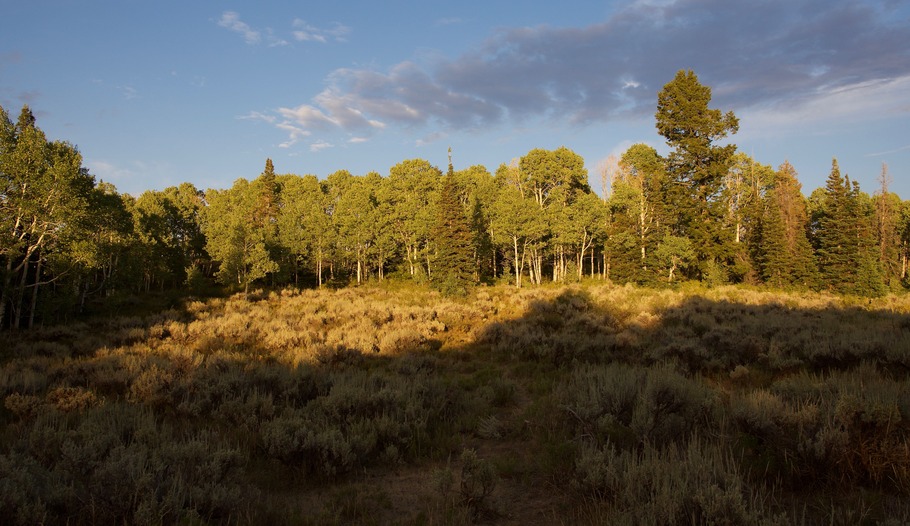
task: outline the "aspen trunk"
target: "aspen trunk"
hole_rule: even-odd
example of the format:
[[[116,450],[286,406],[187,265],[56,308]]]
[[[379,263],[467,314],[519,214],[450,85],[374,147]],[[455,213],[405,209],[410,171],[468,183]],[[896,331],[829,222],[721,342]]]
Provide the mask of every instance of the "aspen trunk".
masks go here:
[[[32,294],[30,310],[29,314],[28,327],[30,329],[34,326],[34,322],[36,307],[37,306],[38,292],[41,276],[43,258],[39,258],[37,264]]]

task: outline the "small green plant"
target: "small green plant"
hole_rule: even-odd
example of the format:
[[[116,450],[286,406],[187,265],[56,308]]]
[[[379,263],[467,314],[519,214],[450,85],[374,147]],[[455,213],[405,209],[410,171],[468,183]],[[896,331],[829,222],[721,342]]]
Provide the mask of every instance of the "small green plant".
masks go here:
[[[479,518],[492,512],[490,499],[496,486],[497,476],[493,464],[487,460],[479,458],[475,450],[465,448],[459,458],[462,465],[459,488],[459,492],[461,504],[469,509],[475,518]]]

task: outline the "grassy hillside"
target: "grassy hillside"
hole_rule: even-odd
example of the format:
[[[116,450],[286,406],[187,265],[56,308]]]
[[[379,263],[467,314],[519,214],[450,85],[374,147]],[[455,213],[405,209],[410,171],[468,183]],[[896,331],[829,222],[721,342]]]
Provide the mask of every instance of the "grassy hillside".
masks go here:
[[[449,300],[426,290],[399,285],[323,291],[286,291],[193,302],[149,316],[118,317],[3,336],[0,367],[0,514],[16,524],[207,523],[309,524],[704,524],[848,524],[910,521],[910,297],[859,301],[818,294],[785,294],[736,288],[678,291],[590,285],[567,288],[480,288],[464,300]]]

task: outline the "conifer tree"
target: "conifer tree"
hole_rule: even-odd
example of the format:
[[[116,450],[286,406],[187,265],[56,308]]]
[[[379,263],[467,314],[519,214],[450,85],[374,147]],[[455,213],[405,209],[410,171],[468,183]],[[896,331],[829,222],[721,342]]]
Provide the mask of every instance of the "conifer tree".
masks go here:
[[[449,149],[449,160],[448,171],[443,182],[439,200],[437,221],[434,230],[434,238],[437,246],[435,270],[433,281],[436,288],[447,295],[464,295],[474,280],[474,256],[473,235],[461,201],[451,159],[451,149]]]
[[[864,199],[858,185],[842,175],[835,158],[825,187],[814,227],[816,249],[821,279],[827,287],[837,292],[873,296],[884,292],[872,228],[872,212],[871,203]]]
[[[851,262],[856,260],[851,250],[854,244],[851,239],[851,222],[848,216],[849,206],[849,185],[841,174],[835,158],[824,189],[822,208],[818,212],[816,228],[816,248],[821,278],[827,286],[836,290],[843,289],[852,276]]]
[[[796,286],[810,288],[816,285],[818,277],[817,268],[811,246],[807,238],[808,216],[795,169],[788,162],[784,162],[777,171],[773,185],[768,191],[763,201],[763,211],[759,236],[759,261],[763,282],[778,287]]]
[[[711,89],[701,84],[693,71],[681,71],[659,92],[655,126],[672,149],[667,159],[668,174],[672,184],[668,185],[669,201],[676,204],[675,222],[671,226],[671,234],[690,238],[695,248],[700,276],[707,281],[722,281],[727,270],[722,266],[731,261],[734,254],[733,237],[724,225],[724,204],[720,198],[724,177],[728,171],[736,146],[732,144],[720,146],[717,142],[738,131],[738,120],[732,112],[723,113],[719,110],[709,108]]]

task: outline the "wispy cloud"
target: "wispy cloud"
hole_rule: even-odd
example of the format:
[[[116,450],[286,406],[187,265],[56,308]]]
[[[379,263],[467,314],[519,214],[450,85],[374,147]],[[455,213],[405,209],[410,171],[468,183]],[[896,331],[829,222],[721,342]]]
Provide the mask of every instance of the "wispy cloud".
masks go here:
[[[258,45],[264,41],[267,46],[272,47],[288,46],[292,43],[271,27],[260,29],[255,28],[243,21],[238,13],[234,11],[225,11],[217,21],[218,25],[241,35],[248,45]],[[327,28],[314,26],[301,19],[294,19],[291,25],[292,29],[288,37],[293,40],[301,42],[313,42],[326,43],[330,41],[345,42],[351,31],[350,27],[337,23]]]
[[[117,165],[106,160],[96,159],[87,159],[85,163],[91,173],[101,180],[115,184],[119,181],[126,181],[136,176],[134,171]]]
[[[232,11],[225,11],[217,22],[219,26],[226,28],[239,34],[243,37],[247,44],[258,44],[261,40],[261,35],[260,31],[255,30],[240,19],[240,15],[236,12]]]
[[[32,104],[36,102],[41,96],[43,92],[36,90],[27,90],[19,93],[16,97],[19,101],[25,104]]]
[[[806,127],[824,124],[827,131],[832,132],[838,127],[854,126],[859,122],[903,113],[910,118],[907,95],[910,91],[910,73],[896,78],[864,80],[842,85],[825,85],[801,96],[768,101],[764,104],[744,109],[741,116],[747,116],[749,133],[762,136],[780,136],[784,134],[803,134]]]
[[[281,37],[277,36],[275,32],[272,28],[266,28],[266,40],[269,47],[279,47],[286,46],[290,45],[290,42]]]
[[[878,157],[906,151],[910,151],[910,145],[905,146],[885,151],[870,153],[866,154],[865,157]]]
[[[351,31],[349,27],[339,23],[335,23],[331,28],[322,28],[312,25],[301,19],[295,19],[293,23],[294,30],[292,34],[297,41],[304,41],[326,43],[330,40],[341,42],[345,42]]]
[[[259,112],[253,111],[245,115],[239,116],[238,115],[237,119],[248,120],[260,120],[266,122],[270,124],[274,124],[277,120],[277,119],[274,115],[266,114]]]
[[[135,99],[139,97],[139,93],[137,89],[131,86],[127,85],[119,85],[115,88],[120,91],[124,99],[129,100]]]
[[[849,0],[769,0],[758,3],[733,3],[726,0],[636,1],[610,15],[606,20],[583,27],[557,28],[546,26],[502,29],[459,57],[429,61],[424,65],[406,60],[387,69],[347,68],[334,71],[327,79],[328,88],[295,108],[276,110],[279,115],[303,129],[359,132],[390,126],[409,128],[429,125],[442,130],[486,129],[507,122],[512,126],[539,119],[577,125],[652,115],[657,92],[680,69],[693,69],[713,91],[716,106],[741,111],[757,110],[775,112],[782,122],[795,122],[799,119],[822,119],[831,112],[866,118],[891,114],[908,106],[905,91],[910,74],[910,24],[905,17],[889,18],[889,0],[876,0],[860,3]],[[319,41],[318,34],[302,22],[308,39]]]
[[[419,139],[415,141],[415,147],[423,147],[434,143],[446,138],[448,134],[441,132],[433,132],[424,137]]]
[[[303,138],[308,137],[312,134],[310,131],[294,125],[285,121],[286,122],[280,122],[275,124],[276,127],[288,133],[288,138],[286,141],[279,144],[279,148],[289,148],[298,142]]]
[[[334,145],[323,140],[319,140],[314,143],[310,145],[310,151],[315,153],[325,149],[334,147]]]

